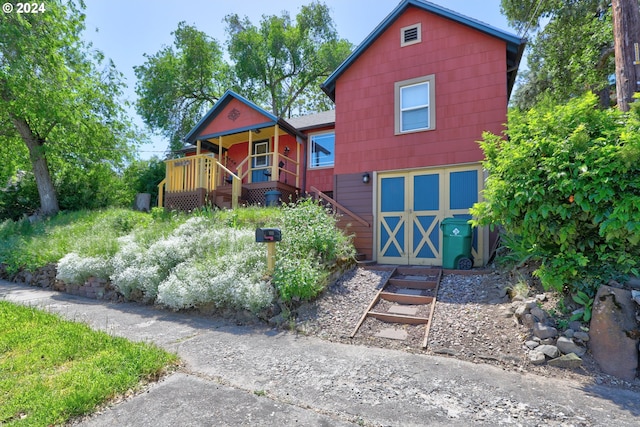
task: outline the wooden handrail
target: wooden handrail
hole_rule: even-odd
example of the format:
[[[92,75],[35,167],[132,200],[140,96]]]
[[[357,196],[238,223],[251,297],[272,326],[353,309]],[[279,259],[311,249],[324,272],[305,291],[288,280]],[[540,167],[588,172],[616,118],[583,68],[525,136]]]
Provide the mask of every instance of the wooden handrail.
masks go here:
[[[372,227],[369,223],[359,216],[342,205],[313,186],[309,189],[313,192],[318,196],[324,200],[329,203],[337,209],[342,211],[349,216],[363,225],[367,227]]]
[[[232,209],[236,209],[238,206],[238,199],[239,201],[242,186],[240,177],[235,174],[223,165],[216,161],[218,167],[228,174],[232,177]]]
[[[164,187],[166,183],[166,176],[158,185],[158,207],[162,208],[164,203],[163,196],[164,198]]]

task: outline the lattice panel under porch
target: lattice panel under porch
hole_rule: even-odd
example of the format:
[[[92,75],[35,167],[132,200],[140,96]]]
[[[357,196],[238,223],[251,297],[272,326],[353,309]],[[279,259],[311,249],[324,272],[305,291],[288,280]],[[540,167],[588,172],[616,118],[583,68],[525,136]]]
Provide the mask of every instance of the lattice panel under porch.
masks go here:
[[[205,189],[200,189],[192,192],[172,193],[167,193],[165,196],[165,207],[170,210],[188,211],[192,211],[205,205]]]

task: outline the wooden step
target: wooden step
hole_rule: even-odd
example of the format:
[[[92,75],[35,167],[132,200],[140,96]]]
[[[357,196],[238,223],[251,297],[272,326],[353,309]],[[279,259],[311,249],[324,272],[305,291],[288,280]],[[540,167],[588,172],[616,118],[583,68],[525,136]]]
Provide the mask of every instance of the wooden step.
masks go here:
[[[405,266],[400,266],[396,268],[397,275],[422,276],[429,276],[438,277],[441,273],[442,269],[439,267],[427,267]]]
[[[388,283],[393,286],[400,288],[415,289],[435,289],[438,283],[434,281],[423,281],[413,280],[401,278],[391,277]]]
[[[426,324],[429,322],[429,318],[420,317],[416,316],[411,316],[398,314],[384,313],[372,311],[368,311],[368,315],[382,321],[395,323],[412,324]]]
[[[402,294],[391,292],[380,292],[380,298],[388,301],[397,302],[401,304],[430,304],[435,298],[431,296],[413,295]]]

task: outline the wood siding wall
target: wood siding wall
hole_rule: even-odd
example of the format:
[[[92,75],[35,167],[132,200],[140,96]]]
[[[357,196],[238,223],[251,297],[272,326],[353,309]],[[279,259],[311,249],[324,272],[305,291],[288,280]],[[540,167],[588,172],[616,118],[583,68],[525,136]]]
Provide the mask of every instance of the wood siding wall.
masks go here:
[[[370,224],[370,227],[366,227],[348,216],[343,214],[338,225],[350,234],[356,234],[354,243],[359,253],[364,253],[366,260],[371,260],[373,256],[373,232],[375,225],[373,222],[372,201],[373,193],[373,176],[369,183],[365,184],[362,181],[362,174],[352,174],[336,175],[334,187],[334,199],[339,203],[361,217]]]
[[[270,119],[254,109],[236,99],[232,99],[216,117],[203,130],[199,135],[208,135],[220,132],[225,132],[231,129],[239,129],[271,121]]]
[[[501,132],[506,121],[507,97],[505,42],[450,20],[410,7],[339,77],[336,83],[336,156],[335,173],[339,175],[369,171],[382,171],[476,162],[484,157],[476,141],[480,139],[483,131]],[[433,74],[435,78],[436,130],[395,136],[394,124],[394,83]],[[400,46],[400,29],[421,22],[422,42],[404,47]]]

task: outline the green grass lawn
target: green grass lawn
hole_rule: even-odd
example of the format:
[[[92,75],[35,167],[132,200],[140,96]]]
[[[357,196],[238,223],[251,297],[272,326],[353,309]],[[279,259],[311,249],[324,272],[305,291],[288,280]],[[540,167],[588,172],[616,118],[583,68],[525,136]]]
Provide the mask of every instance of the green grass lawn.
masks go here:
[[[138,386],[144,380],[157,378],[169,368],[177,364],[178,357],[146,343],[133,343],[124,339],[91,330],[87,325],[64,320],[57,316],[33,308],[20,306],[0,300],[0,425],[33,426],[61,425],[73,417],[92,412],[99,405]]]

